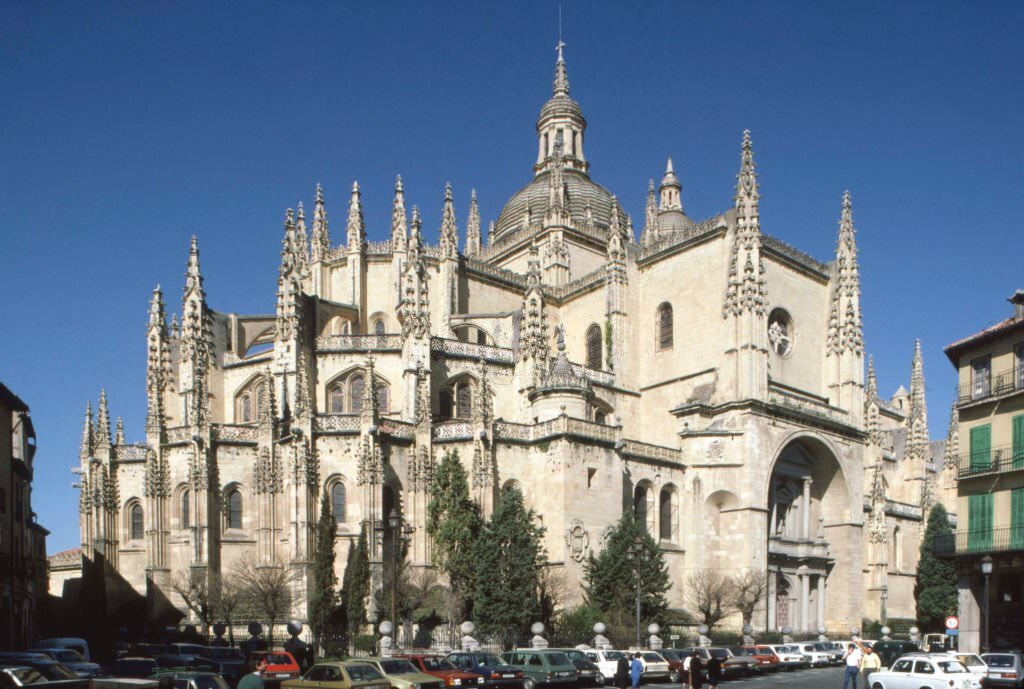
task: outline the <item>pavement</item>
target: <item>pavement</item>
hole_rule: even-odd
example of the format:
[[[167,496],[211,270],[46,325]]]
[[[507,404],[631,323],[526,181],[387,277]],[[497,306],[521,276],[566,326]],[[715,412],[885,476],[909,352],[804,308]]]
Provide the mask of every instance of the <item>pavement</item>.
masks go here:
[[[841,689],[843,676],[843,666],[831,666],[826,668],[818,668],[783,672],[783,671],[724,681],[719,684],[719,689],[766,689],[770,688],[789,689]],[[649,689],[678,689],[679,685],[675,684],[651,684],[643,686]],[[858,683],[857,689],[864,689],[862,683]]]

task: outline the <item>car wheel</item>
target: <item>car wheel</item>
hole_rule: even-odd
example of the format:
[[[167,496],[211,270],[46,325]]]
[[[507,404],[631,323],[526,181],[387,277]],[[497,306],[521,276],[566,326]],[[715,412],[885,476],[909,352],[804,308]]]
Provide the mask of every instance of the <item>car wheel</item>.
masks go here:
[[[532,678],[524,678],[522,685],[522,689],[536,689],[536,681]]]
[[[872,685],[872,689],[884,689],[883,685],[880,683],[876,682]]]
[[[677,669],[670,671],[669,679],[671,683],[680,683],[680,675]]]

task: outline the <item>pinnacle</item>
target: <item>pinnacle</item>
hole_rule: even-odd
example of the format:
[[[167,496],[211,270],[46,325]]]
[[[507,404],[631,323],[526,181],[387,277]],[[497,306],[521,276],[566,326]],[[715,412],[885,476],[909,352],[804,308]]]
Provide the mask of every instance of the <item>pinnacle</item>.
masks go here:
[[[321,184],[318,182],[316,185],[316,204],[323,204],[323,194]]]
[[[452,201],[453,197],[451,182],[446,182],[445,189],[445,202]]]
[[[666,175],[674,173],[672,157],[670,155],[667,160],[666,171],[665,170]]]
[[[842,205],[843,209],[851,209],[852,205],[851,196],[848,189],[844,191]]]
[[[404,190],[401,174],[396,175],[395,190],[396,193],[402,193]]]
[[[352,191],[353,196],[359,194],[360,190],[359,185],[357,180],[353,182]]]
[[[649,196],[653,196],[655,191],[655,187],[654,183],[653,178],[649,178],[648,192]]]

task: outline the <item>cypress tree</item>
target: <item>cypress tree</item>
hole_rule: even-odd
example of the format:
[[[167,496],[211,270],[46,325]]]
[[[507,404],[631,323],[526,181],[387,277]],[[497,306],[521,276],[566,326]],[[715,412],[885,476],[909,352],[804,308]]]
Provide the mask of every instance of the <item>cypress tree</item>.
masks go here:
[[[366,528],[365,522],[361,529],[358,541],[349,548],[346,567],[343,578],[342,598],[345,609],[346,630],[350,645],[359,633],[366,619],[366,604],[370,586],[370,577]]]
[[[631,512],[626,512],[609,535],[605,547],[597,556],[591,555],[585,565],[584,591],[587,603],[600,609],[614,625],[628,628],[628,621],[633,619],[637,582],[640,587],[641,619],[649,622],[661,621],[668,606],[665,594],[671,587],[667,566],[656,542]],[[630,559],[630,548],[635,544],[640,551]]]
[[[459,612],[466,618],[471,614],[471,597],[475,589],[476,557],[476,543],[481,530],[482,522],[478,506],[470,496],[466,471],[459,460],[457,451],[446,454],[435,471],[428,508],[426,530],[433,540],[433,562],[448,576],[452,591],[462,608]]]
[[[926,528],[921,544],[914,591],[917,615],[917,623],[923,632],[944,630],[944,617],[956,614],[958,607],[957,574],[954,559],[937,556],[934,551],[934,541],[952,540],[953,536],[946,511],[942,504],[936,504],[929,514]]]
[[[313,560],[313,589],[309,598],[309,620],[314,639],[314,647],[318,652],[322,647],[322,641],[327,630],[331,616],[337,604],[337,579],[334,570],[336,525],[329,496],[326,490],[321,497],[320,513],[316,533],[316,547]]]
[[[540,610],[539,592],[542,569],[547,561],[542,542],[544,529],[536,524],[534,511],[526,508],[521,492],[515,487],[502,492],[490,521],[484,526],[478,544],[476,585],[473,603],[474,616],[483,633],[496,636],[507,635],[503,640],[508,646],[517,639],[525,638],[530,625],[537,620]]]

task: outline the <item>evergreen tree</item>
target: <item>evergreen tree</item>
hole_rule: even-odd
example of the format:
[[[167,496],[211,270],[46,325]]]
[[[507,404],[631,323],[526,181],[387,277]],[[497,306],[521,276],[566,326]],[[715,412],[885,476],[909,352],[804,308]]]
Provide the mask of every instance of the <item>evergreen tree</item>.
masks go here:
[[[525,507],[522,493],[515,487],[502,492],[491,519],[484,527],[477,543],[477,567],[473,612],[482,633],[495,636],[508,636],[503,641],[507,646],[518,639],[524,639],[531,624],[536,621],[540,610],[540,578],[547,558],[542,543],[544,529],[536,524],[534,512]]]
[[[336,525],[328,492],[325,491],[322,496],[316,534],[316,547],[313,560],[313,588],[309,597],[309,620],[314,639],[314,649],[319,652],[331,618],[337,603],[337,580],[334,570]]]
[[[942,504],[936,504],[930,512],[921,545],[914,591],[917,614],[917,623],[923,632],[938,631],[943,630],[945,617],[956,614],[958,607],[957,578],[956,566],[953,559],[938,557],[934,551],[934,541],[953,539],[953,533],[949,524],[948,515]]]
[[[342,599],[345,610],[346,632],[351,643],[359,633],[366,619],[366,604],[370,588],[370,575],[366,526],[364,522],[357,542],[349,547],[346,567],[343,578]]]
[[[600,609],[607,617],[610,628],[629,629],[634,616],[637,584],[640,588],[641,620],[648,622],[661,621],[668,606],[665,594],[671,586],[666,563],[656,542],[630,511],[623,516],[608,537],[605,548],[596,556],[591,555],[585,565],[584,591],[587,603]]]
[[[471,597],[473,593],[476,568],[476,543],[481,530],[482,522],[478,506],[470,496],[466,471],[459,460],[457,451],[446,454],[435,471],[428,508],[426,530],[433,540],[433,562],[448,576],[452,592],[460,608],[461,618],[467,619],[471,612]],[[449,620],[454,624],[460,620]]]

